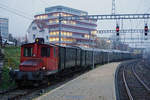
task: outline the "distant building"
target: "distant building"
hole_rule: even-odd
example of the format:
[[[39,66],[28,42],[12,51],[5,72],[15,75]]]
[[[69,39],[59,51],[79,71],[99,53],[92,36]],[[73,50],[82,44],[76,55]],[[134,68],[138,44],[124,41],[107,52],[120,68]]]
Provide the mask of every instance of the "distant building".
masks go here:
[[[7,39],[8,39],[8,32],[9,34],[8,29],[8,19],[6,18],[0,18],[0,31],[2,38]]]
[[[45,40],[45,42],[57,44],[59,43],[59,22],[58,17],[61,13],[61,16],[77,16],[88,15],[88,13],[87,12],[71,8],[62,6],[55,6],[51,7],[45,8],[45,13],[43,14],[35,15],[35,18],[31,24],[28,29],[28,37],[27,35],[28,42],[34,42],[35,38],[39,37],[43,37]],[[92,45],[93,37],[94,36],[96,36],[96,31],[97,23],[96,25],[97,20],[88,20],[84,19],[82,20],[76,20],[62,21],[61,30],[61,45],[72,45],[88,47],[91,45]],[[92,33],[92,37],[91,35]]]

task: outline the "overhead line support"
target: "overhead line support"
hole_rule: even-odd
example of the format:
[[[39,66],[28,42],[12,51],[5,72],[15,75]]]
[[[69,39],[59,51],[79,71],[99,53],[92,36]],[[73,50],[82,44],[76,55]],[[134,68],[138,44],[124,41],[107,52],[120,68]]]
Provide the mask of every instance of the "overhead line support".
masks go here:
[[[62,17],[62,20],[109,20],[124,19],[150,19],[150,14],[117,14],[113,15],[93,15],[79,16],[72,16]]]
[[[144,29],[122,29],[124,30],[119,30],[119,33],[144,33]],[[116,30],[97,30],[97,33],[101,34],[106,33],[116,33]],[[149,32],[149,31],[148,30],[148,32]]]

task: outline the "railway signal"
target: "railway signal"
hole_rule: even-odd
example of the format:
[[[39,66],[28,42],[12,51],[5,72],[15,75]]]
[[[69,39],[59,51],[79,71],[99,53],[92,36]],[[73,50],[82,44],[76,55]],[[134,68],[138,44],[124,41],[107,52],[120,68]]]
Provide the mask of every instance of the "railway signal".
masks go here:
[[[117,23],[116,30],[116,35],[119,36],[119,25]]]
[[[145,24],[144,31],[145,36],[149,35],[148,34],[148,28],[147,24]]]

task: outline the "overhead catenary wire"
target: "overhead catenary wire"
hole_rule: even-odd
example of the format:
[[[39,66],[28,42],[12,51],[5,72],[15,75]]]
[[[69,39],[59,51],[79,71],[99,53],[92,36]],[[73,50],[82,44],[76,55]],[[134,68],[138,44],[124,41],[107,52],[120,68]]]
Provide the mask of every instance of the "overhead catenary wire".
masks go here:
[[[0,9],[2,9],[6,11],[14,14],[29,20],[33,20],[33,18],[25,15],[28,15],[23,12],[17,10],[9,7],[0,3]]]
[[[10,10],[6,8],[0,7],[0,8],[5,10],[14,14],[22,17],[29,20],[33,20],[33,19],[23,15],[16,12]]]
[[[28,16],[33,16],[28,14],[30,13],[26,13],[20,10],[16,9],[13,8],[7,5],[0,3],[0,6],[2,6],[6,8],[11,9],[20,13],[24,14]]]

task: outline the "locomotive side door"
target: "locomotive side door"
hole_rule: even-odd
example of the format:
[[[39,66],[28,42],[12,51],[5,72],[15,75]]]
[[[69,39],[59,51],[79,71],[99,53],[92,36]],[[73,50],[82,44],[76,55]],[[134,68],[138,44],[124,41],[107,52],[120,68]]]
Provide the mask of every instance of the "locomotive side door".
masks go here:
[[[41,56],[44,62],[44,66],[42,66],[49,70],[50,69],[49,65],[50,53],[50,47],[48,46],[41,46]]]

